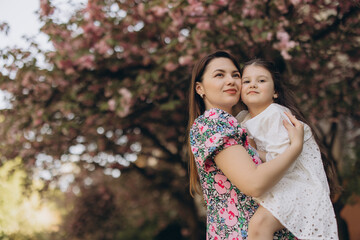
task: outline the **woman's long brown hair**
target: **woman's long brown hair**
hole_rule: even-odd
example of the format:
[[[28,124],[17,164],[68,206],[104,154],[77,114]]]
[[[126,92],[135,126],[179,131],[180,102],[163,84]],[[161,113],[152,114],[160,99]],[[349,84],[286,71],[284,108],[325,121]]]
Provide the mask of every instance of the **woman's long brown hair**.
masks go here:
[[[192,72],[191,81],[189,92],[189,112],[188,129],[187,133],[189,134],[192,125],[197,117],[204,113],[205,109],[205,104],[202,98],[197,94],[195,89],[196,85],[196,82],[202,82],[204,73],[208,64],[214,59],[219,58],[227,58],[231,60],[240,73],[240,67],[235,57],[227,52],[225,51],[217,51],[204,57],[197,62],[194,67]],[[190,142],[190,138],[188,136],[188,145],[189,159],[190,157],[189,163],[190,185],[190,192],[191,196],[194,196],[194,192],[200,194],[201,194],[201,187],[199,181],[199,177],[197,168],[195,162],[194,156],[191,150]]]
[[[331,198],[334,198],[335,194],[340,192],[341,188],[338,183],[337,174],[335,166],[335,162],[331,158],[327,157],[327,153],[325,148],[314,130],[314,128],[311,123],[307,120],[295,101],[295,95],[291,88],[290,83],[286,82],[282,79],[281,75],[275,66],[273,62],[262,59],[252,59],[244,64],[241,70],[242,75],[245,69],[245,68],[251,65],[258,66],[262,67],[268,70],[272,76],[275,91],[278,95],[278,98],[274,99],[274,102],[290,109],[297,119],[307,124],[310,128],[317,144],[320,150],[322,160],[329,185]]]

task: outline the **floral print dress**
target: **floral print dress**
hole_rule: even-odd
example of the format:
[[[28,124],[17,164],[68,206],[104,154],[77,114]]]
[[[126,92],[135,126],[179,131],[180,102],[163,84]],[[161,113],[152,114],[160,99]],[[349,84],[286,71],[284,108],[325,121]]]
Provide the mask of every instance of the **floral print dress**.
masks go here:
[[[246,132],[240,126],[234,117],[221,109],[214,108],[206,111],[195,120],[190,130],[190,142],[192,150],[198,170],[200,181],[207,210],[207,240],[218,240],[222,239],[227,240],[247,239],[247,233],[248,223],[251,217],[257,209],[258,205],[252,198],[244,194],[234,185],[233,185],[216,165],[214,161],[215,155],[222,150],[230,146],[240,144],[245,147],[255,164],[260,164],[261,161],[255,151],[248,145]],[[296,239],[288,230],[282,230],[275,234],[274,239]]]

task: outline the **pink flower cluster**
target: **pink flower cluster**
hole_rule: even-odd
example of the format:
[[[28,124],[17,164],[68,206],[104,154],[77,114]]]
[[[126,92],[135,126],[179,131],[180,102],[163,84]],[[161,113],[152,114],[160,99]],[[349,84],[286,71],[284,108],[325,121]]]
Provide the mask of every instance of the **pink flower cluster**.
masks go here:
[[[288,60],[292,58],[291,57],[288,52],[296,46],[299,44],[294,41],[290,40],[290,37],[288,33],[284,30],[281,30],[277,32],[276,36],[279,41],[272,46],[276,49],[279,50],[284,59]]]

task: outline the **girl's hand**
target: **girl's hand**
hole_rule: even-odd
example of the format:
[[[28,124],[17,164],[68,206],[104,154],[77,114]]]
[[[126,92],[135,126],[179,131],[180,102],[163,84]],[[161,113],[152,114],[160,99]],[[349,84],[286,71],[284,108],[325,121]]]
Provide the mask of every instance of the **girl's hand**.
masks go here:
[[[291,145],[295,145],[294,144],[302,149],[304,137],[304,124],[298,120],[297,120],[295,116],[290,113],[286,112],[283,112],[286,114],[293,125],[291,125],[288,121],[284,120],[283,119],[283,123],[288,132],[291,144]]]

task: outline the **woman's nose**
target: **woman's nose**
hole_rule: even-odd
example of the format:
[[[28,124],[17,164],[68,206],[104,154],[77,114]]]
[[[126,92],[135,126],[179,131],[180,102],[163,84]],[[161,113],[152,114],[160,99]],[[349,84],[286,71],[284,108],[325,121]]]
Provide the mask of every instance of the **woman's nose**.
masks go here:
[[[232,75],[228,75],[226,78],[227,82],[227,84],[234,84],[235,83],[235,79]]]

